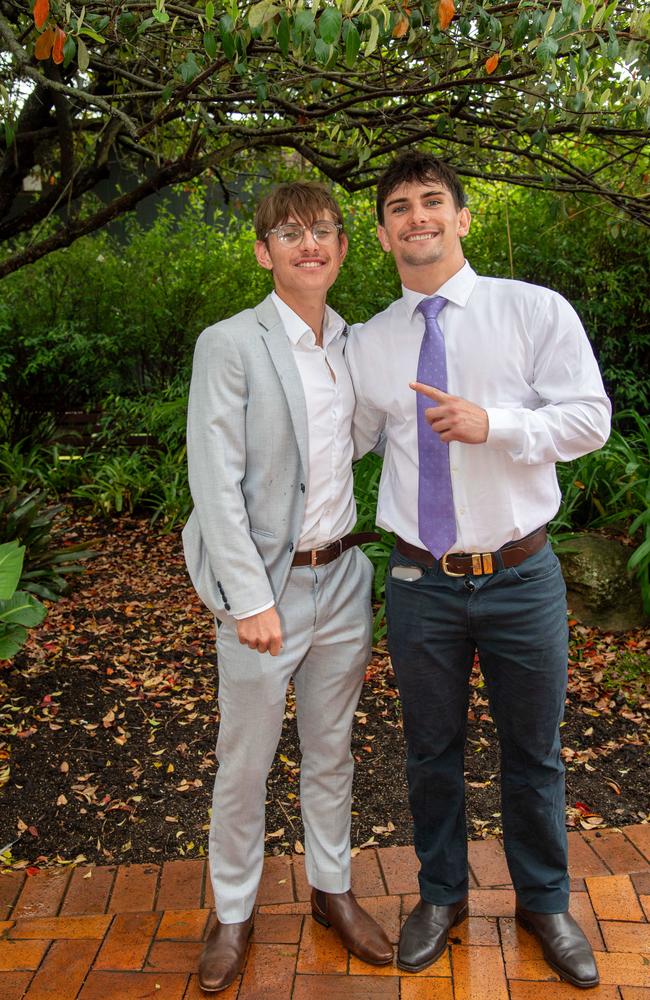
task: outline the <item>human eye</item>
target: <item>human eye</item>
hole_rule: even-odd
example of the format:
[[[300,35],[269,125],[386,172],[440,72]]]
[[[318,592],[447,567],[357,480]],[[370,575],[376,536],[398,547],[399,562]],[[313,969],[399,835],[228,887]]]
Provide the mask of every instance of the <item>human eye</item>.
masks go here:
[[[282,242],[291,242],[297,240],[299,240],[302,234],[302,227],[288,225],[277,228],[277,237]]]
[[[327,238],[332,236],[336,232],[336,228],[335,224],[327,222],[322,222],[314,224],[312,232],[316,238]]]

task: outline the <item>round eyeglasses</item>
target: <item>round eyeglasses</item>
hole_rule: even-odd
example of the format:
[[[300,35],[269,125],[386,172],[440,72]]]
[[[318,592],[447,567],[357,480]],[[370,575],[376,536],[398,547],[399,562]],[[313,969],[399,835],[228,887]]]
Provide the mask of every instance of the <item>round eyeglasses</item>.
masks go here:
[[[296,247],[303,241],[305,231],[309,230],[317,243],[322,244],[333,242],[344,226],[325,220],[315,222],[310,226],[303,226],[293,223],[289,223],[270,229],[265,235],[265,239],[274,234],[280,243],[287,247]]]

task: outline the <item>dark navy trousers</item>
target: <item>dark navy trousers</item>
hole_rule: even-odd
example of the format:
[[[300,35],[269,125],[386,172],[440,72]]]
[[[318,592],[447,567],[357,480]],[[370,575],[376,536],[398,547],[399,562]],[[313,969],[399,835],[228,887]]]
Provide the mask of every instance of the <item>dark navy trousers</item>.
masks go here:
[[[389,575],[393,565],[418,565],[394,549],[386,585],[389,648],[402,702],[407,753],[407,774],[422,899],[443,906],[458,901],[467,893],[468,879],[464,781],[464,758],[470,674],[477,650],[500,743],[502,814],[505,853],[518,900],[523,907],[540,912],[564,912],[568,907],[567,841],[565,823],[564,767],[560,755],[559,727],[563,716],[567,680],[568,640],[565,586],[557,558],[548,544],[518,566],[486,576],[449,577],[438,567],[420,566],[424,575],[410,582]]]

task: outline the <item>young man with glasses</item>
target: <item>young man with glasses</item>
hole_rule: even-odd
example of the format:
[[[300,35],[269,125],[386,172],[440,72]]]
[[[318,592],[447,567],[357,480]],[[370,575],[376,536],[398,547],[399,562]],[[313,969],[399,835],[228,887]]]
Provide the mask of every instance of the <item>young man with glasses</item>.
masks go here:
[[[608,437],[610,408],[590,345],[576,312],[558,293],[528,283],[478,276],[465,259],[461,242],[471,225],[462,185],[452,168],[428,154],[412,151],[393,161],[379,180],[377,191],[378,235],[383,250],[394,255],[404,295],[351,336],[346,353],[357,395],[355,433],[360,453],[374,447],[382,434],[386,445],[377,522],[397,535],[387,578],[388,642],[403,707],[408,779],[421,897],[401,930],[397,966],[413,973],[425,969],[446,951],[449,929],[467,916],[468,870],[464,783],[464,756],[470,675],[477,650],[500,745],[502,808],[505,853],[517,897],[516,920],[539,938],[547,961],[560,976],[577,987],[594,987],[599,979],[590,944],[569,912],[564,777],[559,734],[567,682],[567,611],[563,576],[546,536],[546,525],[555,515],[561,500],[554,465],[598,449]]]
[[[185,559],[196,590],[217,618],[220,726],[209,847],[210,868],[218,918],[202,953],[199,974],[204,991],[221,991],[234,981],[243,965],[263,863],[266,780],[281,734],[287,685],[293,677],[302,757],[300,797],[305,833],[305,859],[314,919],[335,928],[346,947],[364,961],[379,965],[392,961],[392,948],[384,932],[357,903],[350,890],[350,832],[353,761],[350,749],[351,728],[371,647],[370,589],[373,567],[357,545],[373,537],[350,534],[356,518],[351,471],[354,394],[344,359],[345,323],[326,303],[327,292],[336,279],[348,248],[339,207],[325,187],[315,184],[284,184],[264,199],[257,209],[255,254],[259,265],[273,273],[274,291],[259,305],[204,330],[196,345],[188,414],[188,466],[194,510],[184,532]]]

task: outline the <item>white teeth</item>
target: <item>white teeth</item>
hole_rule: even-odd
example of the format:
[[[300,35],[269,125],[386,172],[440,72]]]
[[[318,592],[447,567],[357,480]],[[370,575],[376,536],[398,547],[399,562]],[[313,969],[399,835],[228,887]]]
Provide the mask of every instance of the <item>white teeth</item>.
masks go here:
[[[406,236],[406,240],[410,242],[413,241],[421,241],[433,239],[438,234],[425,233],[427,234],[414,234],[407,237]]]
[[[322,262],[302,262],[295,265],[301,268],[318,268],[322,266]]]

